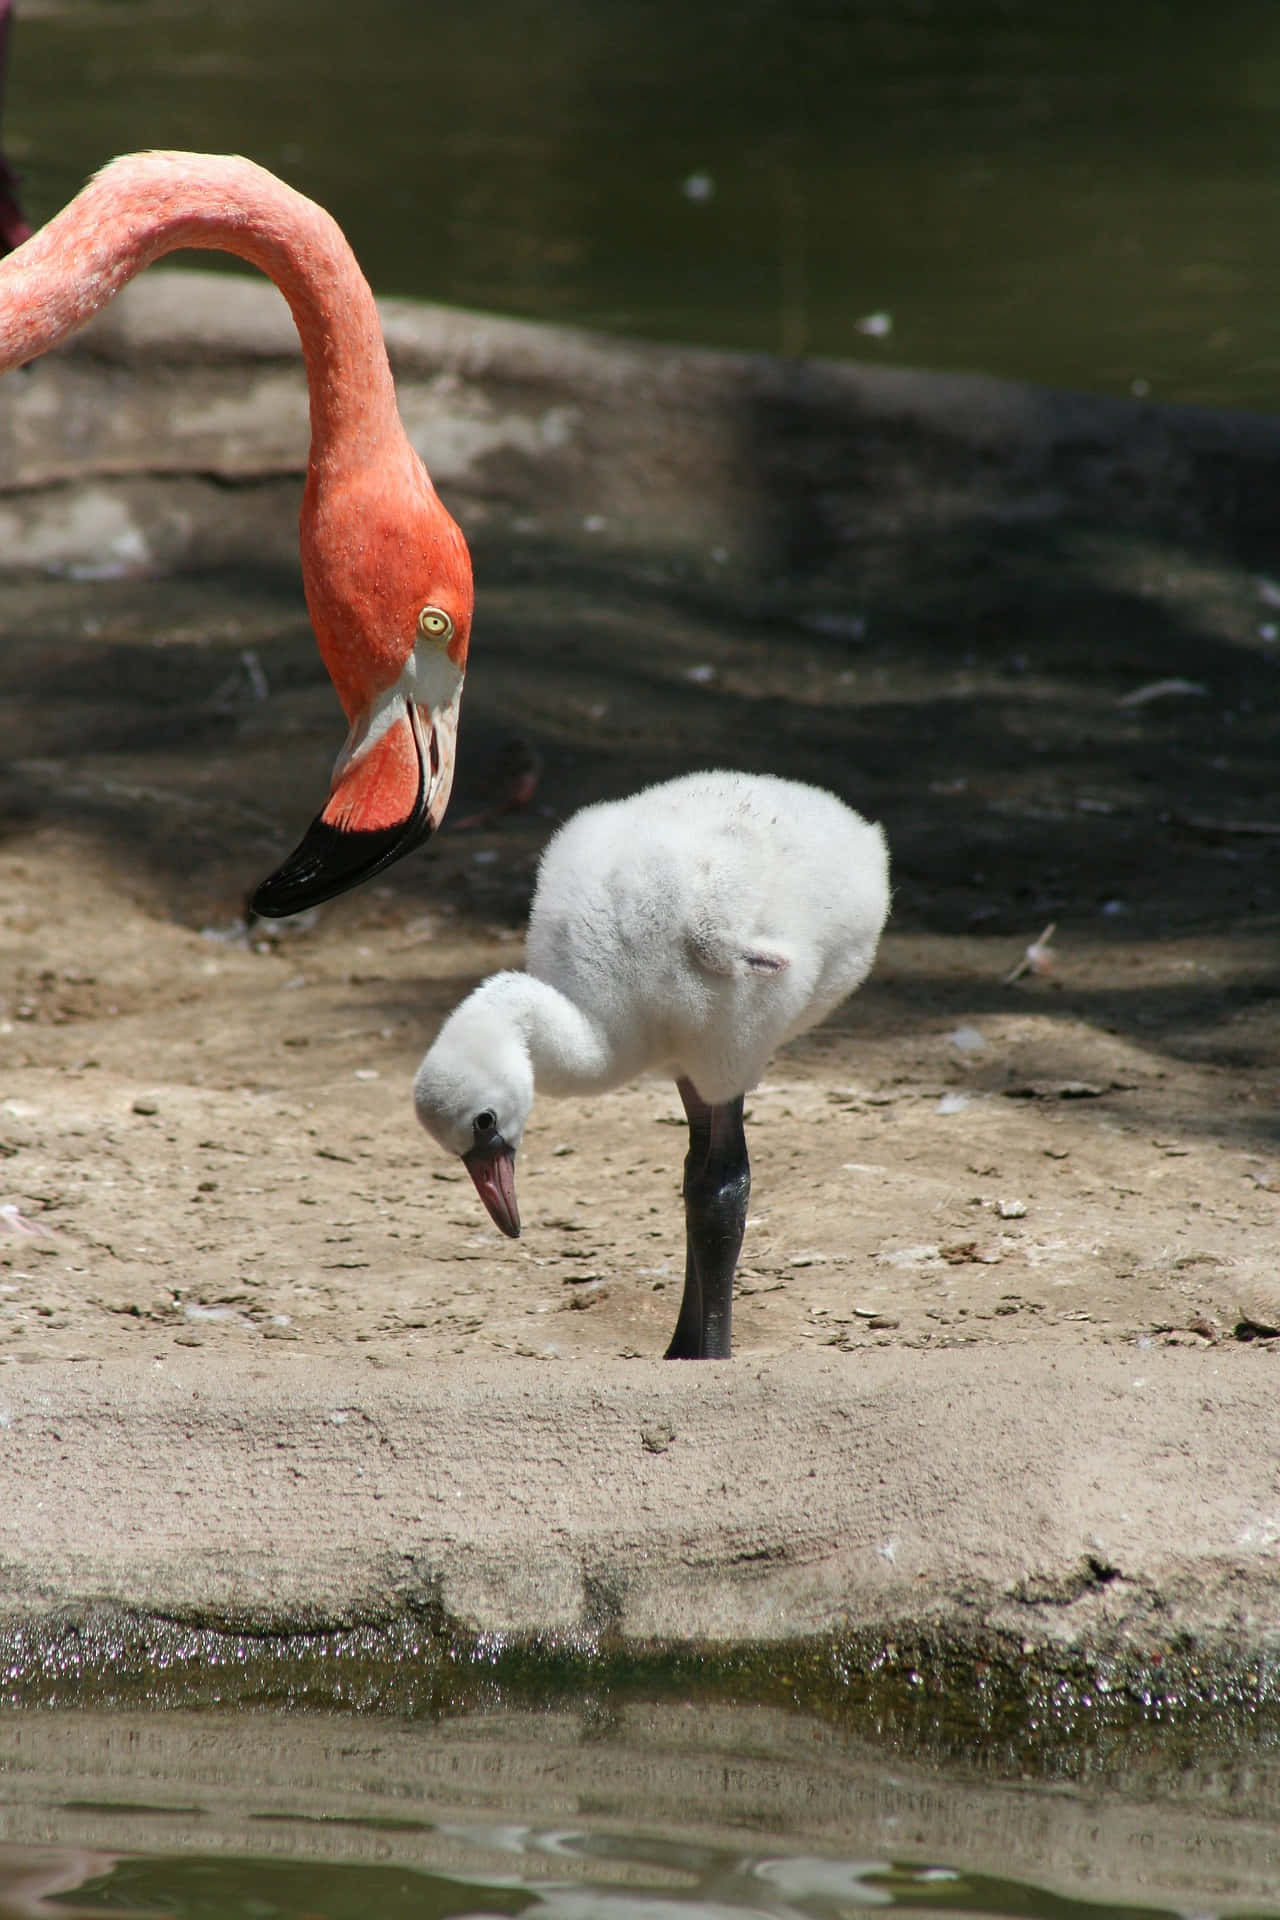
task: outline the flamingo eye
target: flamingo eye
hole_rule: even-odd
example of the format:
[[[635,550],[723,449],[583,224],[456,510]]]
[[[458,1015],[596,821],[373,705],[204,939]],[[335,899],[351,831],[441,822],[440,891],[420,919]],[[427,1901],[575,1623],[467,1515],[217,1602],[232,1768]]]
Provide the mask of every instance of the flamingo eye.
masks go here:
[[[486,1109],[476,1116],[473,1122],[473,1131],[478,1138],[482,1138],[492,1134],[496,1129],[497,1124],[496,1115],[493,1111]]]
[[[421,610],[418,616],[417,624],[419,633],[425,638],[447,642],[454,636],[454,622],[446,611],[434,605],[428,605]]]

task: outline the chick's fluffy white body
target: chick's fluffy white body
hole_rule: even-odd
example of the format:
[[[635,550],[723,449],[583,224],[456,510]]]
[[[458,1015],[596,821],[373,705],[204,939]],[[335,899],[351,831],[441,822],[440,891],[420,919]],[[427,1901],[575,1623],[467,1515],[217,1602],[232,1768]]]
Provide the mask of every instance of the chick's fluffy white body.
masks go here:
[[[883,833],[827,792],[772,777],[710,771],[677,779],[622,800],[590,806],[563,825],[544,852],[531,913],[524,973],[500,973],[485,981],[449,1018],[419,1070],[414,1092],[420,1119],[445,1147],[465,1152],[477,1111],[490,1108],[509,1144],[518,1142],[536,1084],[554,1096],[603,1090],[655,1069],[690,1081],[707,1104],[729,1101],[756,1084],[777,1046],[820,1021],[862,982],[872,965],[889,903],[888,862]]]
[[[605,1036],[610,1065],[602,1086],[618,1084],[649,1068],[690,1079],[704,1100],[716,1104],[754,1086],[778,1045],[821,1020],[862,982],[872,965],[888,904],[887,860],[882,833],[825,791],[772,777],[703,772],[584,810],[563,826],[544,853],[527,939],[526,970],[565,994]],[[539,1065],[538,1082],[555,1094],[557,1075]]]

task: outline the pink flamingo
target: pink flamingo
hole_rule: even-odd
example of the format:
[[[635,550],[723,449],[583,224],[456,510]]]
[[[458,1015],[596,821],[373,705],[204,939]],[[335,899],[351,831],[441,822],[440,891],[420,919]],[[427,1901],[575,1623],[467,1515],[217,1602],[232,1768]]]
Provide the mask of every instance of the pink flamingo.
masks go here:
[[[473,603],[470,557],[463,535],[443,506],[402,425],[374,298],[341,231],[327,212],[248,159],[157,151],[118,158],[105,167],[61,213],[0,263],[0,373],[38,357],[88,320],[154,259],[178,248],[224,250],[244,257],[271,277],[288,301],[300,337],[310,391],[311,443],[300,517],[301,561],[306,599],[319,649],[350,725],[325,805],[290,858],[256,889],[249,906],[263,916],[287,915],[331,897],[390,864],[436,829],[448,805]]]

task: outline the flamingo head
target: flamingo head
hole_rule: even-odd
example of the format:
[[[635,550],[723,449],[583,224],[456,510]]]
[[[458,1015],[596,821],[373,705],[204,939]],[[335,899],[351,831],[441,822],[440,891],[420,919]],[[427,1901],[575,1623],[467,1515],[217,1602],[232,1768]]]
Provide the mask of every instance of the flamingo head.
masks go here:
[[[420,844],[442,822],[453,782],[457,722],[473,611],[472,569],[465,539],[435,493],[425,470],[405,443],[410,462],[393,482],[385,474],[326,482],[312,469],[304,496],[301,529],[304,586],[319,649],[344,708],[350,730],[333,770],[327,802],[292,855],[252,894],[250,911],[266,917],[283,917],[320,903],[368,879]]]
[[[519,1023],[504,1017],[505,999],[515,982],[523,983],[524,976],[501,972],[482,984],[450,1014],[420,1065],[414,1081],[414,1103],[419,1120],[440,1146],[460,1157],[489,1215],[504,1234],[515,1239],[521,1231],[515,1184],[516,1156],[533,1100],[534,1082],[528,1044]]]

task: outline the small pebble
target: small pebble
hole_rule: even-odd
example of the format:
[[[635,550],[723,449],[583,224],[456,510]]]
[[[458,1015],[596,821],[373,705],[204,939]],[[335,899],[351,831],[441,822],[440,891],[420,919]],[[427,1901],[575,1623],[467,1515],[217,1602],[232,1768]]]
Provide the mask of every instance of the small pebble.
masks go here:
[[[962,1053],[971,1053],[983,1050],[987,1043],[983,1035],[974,1027],[966,1025],[953,1030],[949,1037],[952,1046]]]

